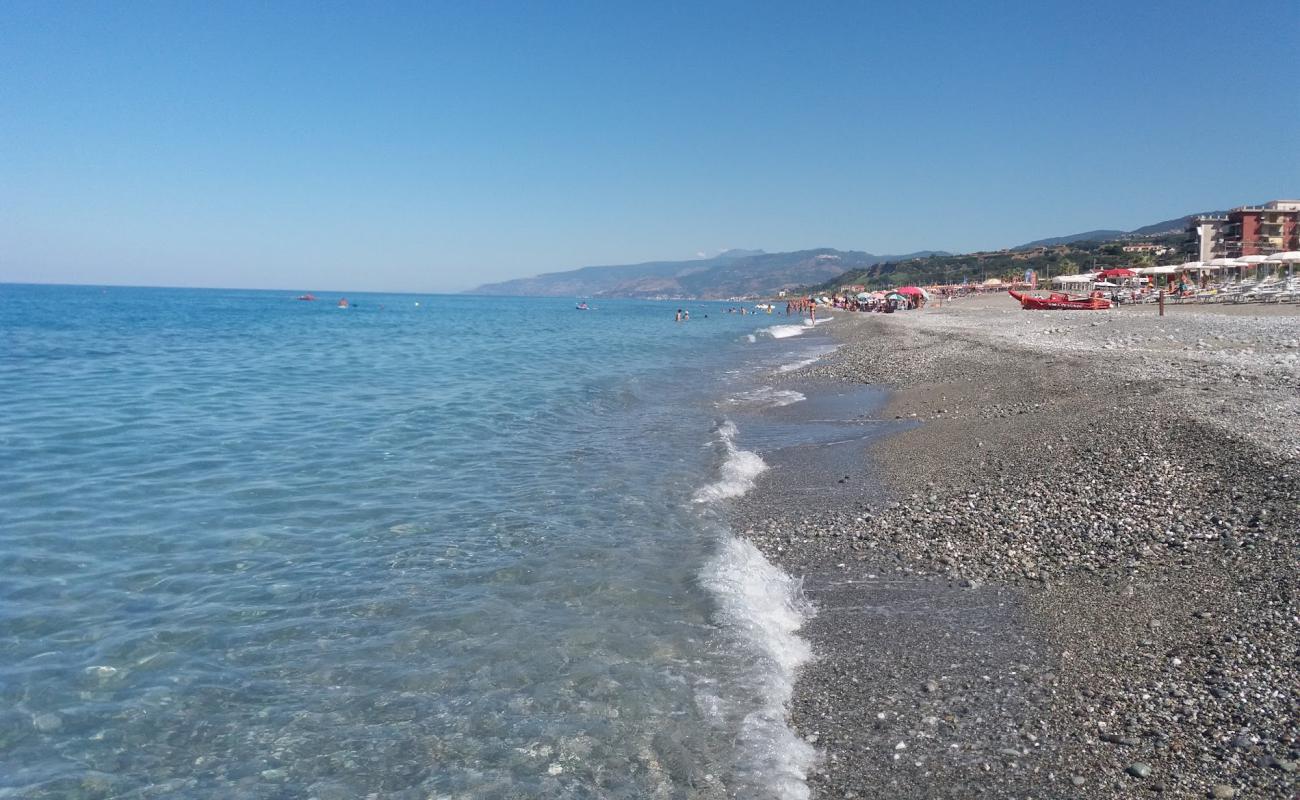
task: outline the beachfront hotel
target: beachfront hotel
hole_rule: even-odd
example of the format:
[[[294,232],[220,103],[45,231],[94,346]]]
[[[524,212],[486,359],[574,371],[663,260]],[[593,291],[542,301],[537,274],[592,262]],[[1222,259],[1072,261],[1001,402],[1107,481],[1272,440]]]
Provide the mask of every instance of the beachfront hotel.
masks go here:
[[[1188,231],[1198,247],[1198,260],[1207,262],[1217,257],[1237,258],[1248,255],[1269,255],[1278,252],[1300,250],[1300,200],[1275,200],[1260,206],[1245,206],[1234,209],[1223,215],[1203,215],[1192,218]]]

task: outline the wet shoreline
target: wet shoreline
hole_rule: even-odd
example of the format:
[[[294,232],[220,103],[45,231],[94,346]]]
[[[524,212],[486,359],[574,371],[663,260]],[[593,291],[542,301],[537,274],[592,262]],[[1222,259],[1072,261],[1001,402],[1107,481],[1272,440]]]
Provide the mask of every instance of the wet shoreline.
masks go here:
[[[834,328],[843,348],[777,383],[809,394],[809,401],[778,410],[789,424],[797,414],[825,423],[814,407],[819,396],[869,384],[893,389],[886,408],[862,403],[867,422],[893,435],[840,444],[833,466],[809,471],[815,445],[802,463],[790,452],[763,453],[774,466],[739,505],[735,527],[803,585],[819,614],[803,628],[818,657],[801,671],[790,710],[791,725],[821,750],[821,763],[810,779],[814,797],[1014,797],[1046,792],[1059,796],[1112,798],[1150,790],[1172,796],[1288,797],[1294,791],[1296,750],[1296,463],[1288,438],[1256,439],[1240,418],[1206,418],[1193,403],[1207,395],[1223,406],[1247,399],[1276,404],[1278,426],[1290,419],[1288,368],[1232,337],[1287,342],[1284,323],[1185,314],[1176,319],[1006,316],[996,301],[891,319],[846,315]],[[1224,341],[1219,352],[1144,346],[1143,341],[1212,341]],[[1107,340],[1126,344],[1101,358]]]

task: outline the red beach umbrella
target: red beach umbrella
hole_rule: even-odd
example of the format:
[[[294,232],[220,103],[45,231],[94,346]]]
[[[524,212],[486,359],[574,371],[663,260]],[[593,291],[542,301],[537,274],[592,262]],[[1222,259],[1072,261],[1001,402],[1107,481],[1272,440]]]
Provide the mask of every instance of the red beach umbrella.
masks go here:
[[[1103,278],[1120,277],[1134,277],[1138,274],[1131,269],[1123,268],[1114,268],[1101,271],[1099,275]]]

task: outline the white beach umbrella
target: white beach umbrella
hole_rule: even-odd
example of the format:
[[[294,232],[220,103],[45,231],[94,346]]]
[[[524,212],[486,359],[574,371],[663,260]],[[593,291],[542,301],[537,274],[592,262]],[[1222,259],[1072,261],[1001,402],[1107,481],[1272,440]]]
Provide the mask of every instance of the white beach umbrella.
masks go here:
[[[1202,269],[1205,265],[1200,261],[1190,261],[1182,263],[1181,268],[1185,270],[1197,270]]]
[[[1270,257],[1263,255],[1247,255],[1237,259],[1238,263],[1243,264],[1258,264],[1267,261]]]
[[[1225,258],[1218,258],[1211,260],[1208,264],[1209,266],[1222,267],[1231,267],[1240,266],[1240,263],[1236,259],[1223,257]]]
[[[1300,251],[1285,251],[1270,256],[1270,260],[1276,260],[1284,262],[1300,262]]]

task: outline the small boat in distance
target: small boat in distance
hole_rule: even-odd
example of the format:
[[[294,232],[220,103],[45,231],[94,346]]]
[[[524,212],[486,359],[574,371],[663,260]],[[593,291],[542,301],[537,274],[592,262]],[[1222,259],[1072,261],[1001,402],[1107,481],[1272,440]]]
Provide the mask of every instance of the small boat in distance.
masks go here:
[[[337,307],[341,309],[346,309],[350,306],[349,302],[346,298],[342,298],[337,302]]]
[[[294,298],[299,301],[316,301],[318,298],[312,294],[308,293]]]
[[[1097,293],[1087,298],[1073,298],[1066,294],[1054,292],[1046,298],[1035,297],[1008,289],[1009,294],[1021,303],[1023,310],[1102,310],[1111,308],[1111,301]]]
[[[576,305],[576,310],[591,310],[586,302],[581,302]]]

